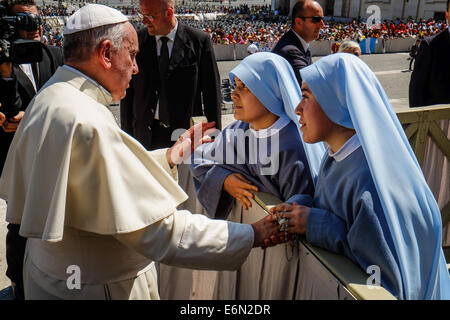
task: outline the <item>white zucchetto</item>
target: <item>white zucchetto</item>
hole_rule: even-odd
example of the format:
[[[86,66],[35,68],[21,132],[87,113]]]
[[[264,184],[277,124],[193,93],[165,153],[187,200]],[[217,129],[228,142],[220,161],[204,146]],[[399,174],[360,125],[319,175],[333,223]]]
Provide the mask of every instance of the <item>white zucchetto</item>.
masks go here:
[[[98,27],[107,25],[120,23],[128,21],[127,17],[119,11],[110,7],[104,5],[96,4],[88,4],[78,10],[72,15],[69,18],[64,29],[64,33],[65,35],[87,30]]]

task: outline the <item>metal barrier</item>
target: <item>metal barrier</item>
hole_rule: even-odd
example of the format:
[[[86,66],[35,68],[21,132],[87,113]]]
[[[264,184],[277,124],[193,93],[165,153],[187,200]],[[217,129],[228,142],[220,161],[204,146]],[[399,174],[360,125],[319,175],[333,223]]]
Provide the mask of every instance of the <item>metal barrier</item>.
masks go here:
[[[447,228],[450,221],[450,118],[450,105],[436,105],[433,106],[400,110],[396,112],[399,119],[404,128],[407,137],[422,168],[425,177],[436,199],[441,210],[443,226]],[[450,246],[450,231],[444,230],[443,239],[444,246]]]
[[[263,250],[255,247],[239,270],[231,272],[219,272],[215,284],[214,299],[248,299],[252,300],[263,299],[303,300],[307,299],[322,300],[388,300],[395,299],[388,291],[381,287],[367,285],[368,275],[361,268],[345,257],[311,245],[303,239],[299,241],[298,246],[280,245]],[[235,205],[229,217],[231,221],[246,223],[252,223],[262,218],[268,214],[271,207],[282,202],[271,194],[256,192],[255,197],[249,210],[244,211],[239,204]]]
[[[412,45],[415,43],[416,39],[412,38],[385,39],[377,38],[374,43],[374,46],[369,52],[377,54],[382,53],[386,53],[409,52]],[[216,58],[217,61],[228,61],[241,60],[249,54],[245,51],[249,44],[216,44],[218,45],[213,45]],[[332,45],[337,41],[327,40],[319,40],[311,42],[310,47],[312,56],[325,56],[332,53]]]

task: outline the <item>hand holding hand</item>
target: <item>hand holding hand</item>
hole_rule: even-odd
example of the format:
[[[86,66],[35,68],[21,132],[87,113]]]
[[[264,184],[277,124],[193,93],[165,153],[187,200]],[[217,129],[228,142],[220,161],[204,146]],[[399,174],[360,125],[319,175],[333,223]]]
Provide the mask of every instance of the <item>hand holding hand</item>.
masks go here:
[[[289,233],[305,234],[307,229],[307,223],[309,215],[311,208],[305,206],[299,205],[295,202],[292,205],[288,203],[284,203],[276,206],[270,209],[271,213],[287,220],[286,227],[286,231]]]
[[[233,173],[228,176],[225,180],[223,186],[224,190],[227,192],[239,202],[241,203],[245,210],[252,206],[250,199],[254,198],[254,195],[248,190],[258,191],[257,187],[252,185],[250,181],[245,178],[242,174],[237,173]]]
[[[24,111],[20,111],[17,115],[3,122],[3,130],[6,132],[14,132],[17,130],[18,126],[24,115]]]
[[[215,122],[205,123],[207,122],[203,122],[195,125],[188,129],[167,152],[166,156],[169,164],[172,167],[183,162],[186,159],[191,156],[191,155],[196,148],[204,143],[212,142],[215,140],[208,136],[208,135],[216,131]]]
[[[285,234],[279,231],[279,225],[276,218],[272,215],[268,215],[260,220],[252,224],[254,232],[254,242],[253,247],[260,247],[264,248],[276,245],[287,241]]]

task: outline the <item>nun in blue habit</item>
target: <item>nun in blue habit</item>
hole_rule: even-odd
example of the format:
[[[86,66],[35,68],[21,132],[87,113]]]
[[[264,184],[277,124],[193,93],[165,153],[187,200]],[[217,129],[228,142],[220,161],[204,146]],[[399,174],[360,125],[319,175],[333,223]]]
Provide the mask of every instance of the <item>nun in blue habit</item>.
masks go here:
[[[323,58],[314,64],[301,70],[303,99],[296,110],[300,117],[301,128],[305,142],[326,141],[330,146],[321,163],[312,206],[302,206],[305,196],[297,199],[299,204],[277,206],[272,212],[288,211],[280,215],[289,219],[288,230],[294,233],[305,233],[308,242],[345,255],[357,263],[365,270],[372,265],[379,266],[382,285],[399,299],[450,299],[450,278],[441,246],[442,226],[440,210],[425,180],[415,155],[382,87],[374,74],[364,62],[350,54],[342,53]]]
[[[225,190],[224,185],[227,178],[234,174],[239,174],[244,183],[248,183],[247,188],[257,187],[257,190],[273,194],[285,201],[295,194],[302,193],[313,196],[314,188],[312,178],[317,175],[319,162],[325,151],[323,144],[303,145],[297,117],[294,111],[301,99],[301,92],[292,69],[288,62],[280,56],[270,53],[257,53],[247,57],[235,68],[230,72],[229,77],[235,88],[232,95],[235,106],[235,118],[238,119],[223,130],[213,143],[205,144],[196,149],[192,157],[191,169],[198,198],[210,217],[226,219],[233,205],[235,198]],[[262,125],[256,121],[261,113],[274,119]],[[252,198],[248,193],[243,192],[241,196],[235,196],[238,201],[245,197]],[[313,160],[307,159],[304,148],[309,148],[308,156]],[[252,116],[255,112],[259,116]],[[315,164],[310,167],[309,162]]]

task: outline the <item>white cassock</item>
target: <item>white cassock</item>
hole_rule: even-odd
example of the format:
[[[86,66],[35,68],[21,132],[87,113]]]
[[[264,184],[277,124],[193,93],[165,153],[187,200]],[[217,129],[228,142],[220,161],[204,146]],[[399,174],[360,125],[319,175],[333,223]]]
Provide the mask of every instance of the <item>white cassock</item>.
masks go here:
[[[244,262],[253,245],[254,234],[251,226],[212,219],[175,208],[188,198],[176,182],[176,168],[171,170],[165,157],[166,149],[148,152],[135,140],[120,129],[108,107],[112,100],[110,94],[94,81],[73,69],[65,66],[60,68],[30,104],[11,145],[0,183],[0,197],[8,201],[6,221],[21,225],[20,234],[28,239],[24,263],[24,275],[25,295],[27,299],[61,298],[70,299],[159,299],[154,260],[176,266],[200,269],[234,270]],[[76,289],[76,270],[80,271],[81,289]]]

